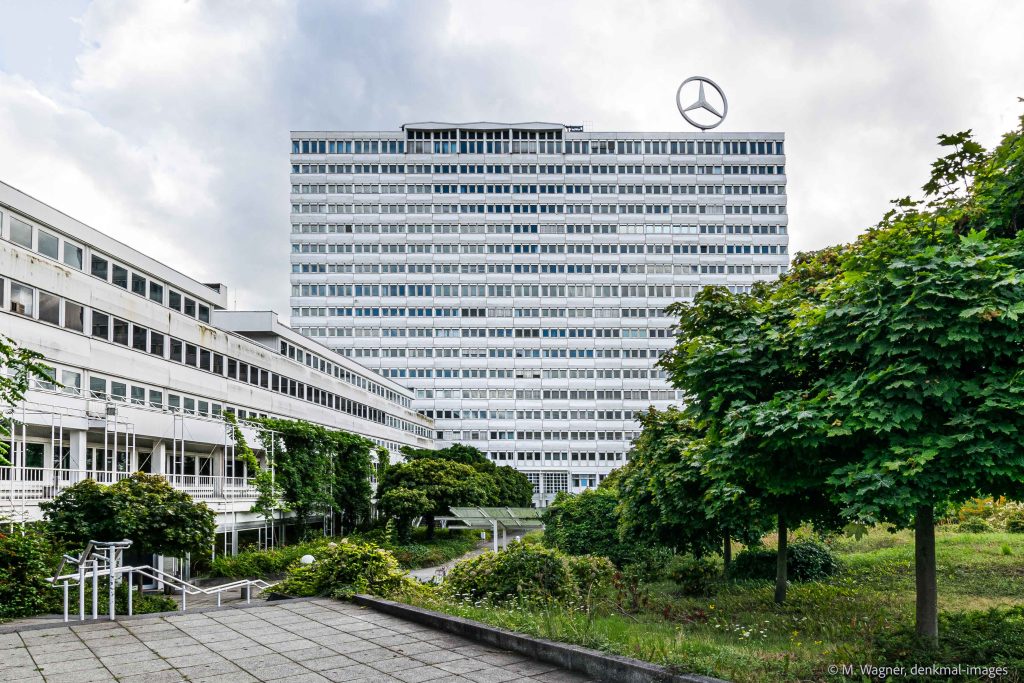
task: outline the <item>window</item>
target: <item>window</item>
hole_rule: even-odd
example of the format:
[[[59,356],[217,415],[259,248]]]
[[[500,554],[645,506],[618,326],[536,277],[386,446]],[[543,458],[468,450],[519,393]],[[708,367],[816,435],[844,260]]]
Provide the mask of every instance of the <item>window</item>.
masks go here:
[[[198,307],[198,319],[203,322],[210,323],[210,307],[200,304]]]
[[[168,290],[168,306],[171,308],[180,312],[182,308],[182,299],[181,294],[173,290]]]
[[[83,251],[81,247],[64,241],[63,254],[63,262],[67,265],[79,270],[82,270],[83,266]]]
[[[44,445],[37,443],[27,443],[25,446],[25,455],[24,466],[30,468],[43,468]]]
[[[158,408],[162,408],[163,399],[162,392],[154,390],[149,390],[149,403],[151,407]]]
[[[106,260],[96,255],[91,255],[91,274],[104,280],[109,280],[109,265]]]
[[[132,335],[132,347],[137,350],[146,351],[148,346],[148,340],[147,329],[133,324]]]
[[[209,371],[211,368],[211,352],[205,349],[200,349],[200,360],[199,365],[200,369]]]
[[[182,341],[177,339],[171,338],[170,343],[170,352],[169,356],[171,360],[179,363],[184,361],[184,345]]]
[[[60,325],[61,299],[55,295],[41,291],[39,293],[39,320],[45,322],[57,325]]]
[[[59,258],[59,240],[56,236],[39,229],[38,236],[38,252],[54,259]]]
[[[144,387],[131,386],[131,403],[139,405],[145,405],[146,395],[146,391]]]
[[[11,219],[11,240],[16,244],[31,249],[32,247],[32,226],[13,217]]]
[[[107,382],[104,378],[98,377],[90,377],[90,382],[89,384],[90,390],[91,397],[105,399],[106,397]]]
[[[79,332],[84,332],[84,307],[76,303],[64,300],[64,327],[71,330]]]
[[[149,284],[149,299],[158,303],[163,303],[163,285],[152,281]]]
[[[181,402],[181,397],[177,395],[172,394],[168,394],[167,400],[167,404],[169,409],[174,412],[178,412],[180,410]]]
[[[92,323],[92,336],[104,339],[105,340],[109,340],[109,335],[110,327],[109,316],[103,313],[94,310],[91,315]]]
[[[17,283],[11,282],[11,289],[10,312],[32,317],[35,313],[34,298],[34,289]]]
[[[129,342],[129,323],[126,321],[114,318],[112,327],[113,329],[113,342],[127,346]]]
[[[79,395],[81,391],[81,373],[69,370],[62,370],[61,377],[61,383],[63,386],[61,390],[64,393],[75,395]]]
[[[198,362],[198,350],[196,346],[191,344],[185,344],[185,364],[196,367]]]
[[[191,317],[196,317],[196,301],[193,300],[186,297],[184,300],[184,314]]]
[[[162,357],[164,354],[164,335],[153,331],[150,332],[149,349],[149,353]]]
[[[116,264],[113,264],[112,271],[113,275],[112,279],[112,283],[127,290],[128,287],[128,271],[124,268]]]
[[[121,382],[111,381],[110,388],[111,398],[116,401],[125,401],[127,397],[127,385]]]
[[[136,294],[142,296],[146,296],[147,288],[147,282],[145,278],[137,274],[133,273],[131,276],[131,291]]]

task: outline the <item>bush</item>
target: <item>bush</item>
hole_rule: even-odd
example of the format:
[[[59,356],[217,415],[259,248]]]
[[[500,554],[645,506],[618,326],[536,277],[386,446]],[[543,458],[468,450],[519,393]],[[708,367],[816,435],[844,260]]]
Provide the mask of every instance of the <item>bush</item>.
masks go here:
[[[566,556],[556,550],[517,541],[509,544],[507,549],[498,553],[488,552],[457,564],[446,574],[443,589],[450,596],[479,600],[484,599],[499,603],[516,597],[526,600],[547,599],[561,600],[573,597],[578,593],[578,587]],[[586,574],[589,570],[584,570],[581,564],[576,564],[576,574]]]
[[[940,640],[937,645],[931,641],[919,639],[910,624],[880,633],[876,641],[876,662],[890,666],[935,663],[952,665],[956,664],[993,667],[1003,666],[1015,671],[1024,670],[1024,605],[1006,608],[995,608],[985,611],[942,613],[939,617]]]
[[[237,579],[246,578],[259,578],[284,574],[288,567],[304,555],[309,554],[319,556],[327,547],[329,539],[322,538],[317,540],[266,550],[245,550],[234,556],[221,555],[215,558],[210,564],[210,575],[214,577],[224,577]]]
[[[0,619],[21,618],[60,610],[59,591],[44,579],[53,575],[60,561],[60,552],[40,524],[15,525],[11,533],[0,532]]]
[[[570,555],[565,558],[569,572],[576,589],[581,596],[589,596],[602,592],[611,586],[615,568],[611,561],[604,557],[589,555]]]
[[[357,593],[367,593],[387,597],[411,581],[400,569],[397,561],[389,552],[373,544],[348,541],[325,546],[311,565],[294,564],[289,568],[285,580],[275,586],[273,592],[293,597],[326,596],[347,598]]]
[[[615,491],[610,489],[586,490],[579,494],[559,493],[552,504],[542,512],[545,525],[543,538],[546,545],[572,555],[599,555],[609,558],[619,569],[631,564],[643,563],[650,564],[650,547],[630,539],[624,540],[619,536],[617,507],[618,499]]]
[[[957,531],[963,533],[986,533],[994,531],[992,525],[985,519],[978,517],[969,518],[957,525]]]
[[[706,558],[695,558],[691,556],[677,556],[668,564],[667,575],[680,589],[683,594],[693,596],[706,596],[712,594],[720,576],[719,565]]]
[[[824,579],[839,573],[842,568],[841,562],[827,546],[813,541],[801,541],[787,547],[787,578],[791,581],[812,581]],[[752,548],[740,552],[733,563],[729,574],[731,578],[759,580],[764,579],[774,579],[776,575],[776,567],[777,551],[765,548]]]
[[[1005,525],[1005,530],[1009,533],[1024,533],[1024,512],[1015,512],[1007,517]]]

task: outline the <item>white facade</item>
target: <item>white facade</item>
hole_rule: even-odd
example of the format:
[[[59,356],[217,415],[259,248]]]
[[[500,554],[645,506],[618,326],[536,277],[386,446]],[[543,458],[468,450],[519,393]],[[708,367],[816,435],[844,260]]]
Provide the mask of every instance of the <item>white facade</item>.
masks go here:
[[[430,420],[411,410],[412,392],[280,324],[272,312],[228,312],[226,288],[197,282],[0,182],[0,333],[43,355],[57,382],[35,381],[25,402],[3,412],[17,421],[8,456],[14,466],[0,468],[0,516],[34,520],[39,514],[36,504],[84,477],[111,482],[139,469],[160,475],[218,510],[221,531],[256,523],[249,511],[255,496],[244,463],[237,459],[222,414],[230,409],[241,419],[264,416],[300,419],[361,435],[396,452],[403,445],[430,447],[434,428]],[[261,448],[255,429],[246,425],[243,431],[254,450]]]
[[[672,321],[662,310],[671,302],[690,299],[703,285],[717,284],[745,292],[757,280],[774,279],[789,266],[783,138],[782,133],[599,133],[559,124],[423,123],[379,132],[293,132],[291,162],[291,325],[298,331],[415,390],[414,408],[435,420],[440,445],[457,442],[477,446],[497,463],[516,466],[534,481],[538,505],[546,505],[557,491],[587,489],[621,464],[639,428],[632,416],[652,405],[663,409],[678,398],[654,363],[673,344]]]

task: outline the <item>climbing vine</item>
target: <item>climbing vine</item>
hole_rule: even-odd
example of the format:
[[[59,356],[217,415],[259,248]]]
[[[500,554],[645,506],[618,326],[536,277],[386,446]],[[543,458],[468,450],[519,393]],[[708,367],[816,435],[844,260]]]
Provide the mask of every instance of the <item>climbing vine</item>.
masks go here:
[[[250,510],[260,515],[269,522],[273,520],[275,511],[284,509],[281,503],[280,491],[275,479],[274,468],[273,448],[265,447],[267,467],[262,467],[254,452],[248,444],[238,425],[237,421],[233,412],[224,412],[224,420],[230,426],[235,447],[235,456],[245,463],[253,484],[257,491],[257,498]],[[264,440],[264,432],[261,432],[261,440]]]
[[[270,451],[271,440],[277,437],[275,471],[282,498],[302,521],[314,515],[336,512],[341,515],[343,527],[352,528],[369,518],[372,492],[370,480],[377,445],[366,438],[302,421],[273,418],[263,418],[257,422],[267,429],[261,434],[266,450]]]

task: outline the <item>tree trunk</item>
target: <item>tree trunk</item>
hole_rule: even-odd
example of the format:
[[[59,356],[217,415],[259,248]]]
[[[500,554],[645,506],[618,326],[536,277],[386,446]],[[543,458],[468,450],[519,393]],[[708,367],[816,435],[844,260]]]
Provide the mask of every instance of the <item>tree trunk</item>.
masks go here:
[[[427,539],[433,539],[435,535],[435,518],[434,514],[428,514],[424,516],[424,521],[427,527]]]
[[[723,556],[724,572],[728,574],[732,558],[731,538],[729,533],[727,531],[724,535],[723,550]]]
[[[778,537],[776,571],[776,582],[774,598],[775,603],[782,604],[785,600],[787,588],[787,528],[785,518],[781,515],[778,516]]]
[[[916,632],[918,636],[934,641],[938,640],[938,613],[935,544],[934,511],[931,506],[920,506],[917,510],[915,522],[915,571],[916,593]]]

